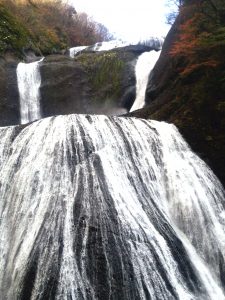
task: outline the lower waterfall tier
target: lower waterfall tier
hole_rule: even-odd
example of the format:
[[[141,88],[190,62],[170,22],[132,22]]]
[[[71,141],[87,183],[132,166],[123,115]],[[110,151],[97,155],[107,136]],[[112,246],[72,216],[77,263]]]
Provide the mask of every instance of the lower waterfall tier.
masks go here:
[[[0,196],[0,294],[4,300],[47,300],[51,299],[64,300],[137,300],[141,299],[166,300],[170,299],[193,300],[225,300],[225,195],[221,184],[209,168],[192,152],[175,127],[169,124],[132,118],[80,115],[71,115],[47,118],[25,126],[0,128]]]

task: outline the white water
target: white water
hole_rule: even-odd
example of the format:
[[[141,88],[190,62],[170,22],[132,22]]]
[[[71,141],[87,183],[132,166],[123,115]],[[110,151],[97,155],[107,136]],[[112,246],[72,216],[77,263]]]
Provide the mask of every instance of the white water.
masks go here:
[[[123,47],[131,45],[131,43],[126,42],[119,40],[115,40],[111,41],[105,42],[100,42],[93,45],[87,46],[81,46],[70,48],[69,51],[70,57],[74,58],[75,56],[83,50],[89,48],[90,48],[90,50],[95,52],[100,51],[106,51],[121,47]]]
[[[106,51],[111,50],[117,48],[123,47],[131,45],[132,44],[125,41],[117,40],[111,40],[113,41],[103,42],[97,43],[94,45],[93,46],[94,51]]]
[[[135,70],[136,76],[136,98],[133,105],[129,111],[133,111],[139,109],[143,107],[145,103],[145,97],[146,89],[148,82],[149,75],[151,71],[156,63],[160,55],[161,51],[157,51],[157,52],[153,50],[153,51],[148,52],[144,52],[144,53],[140,55],[137,61]]]
[[[142,45],[155,48],[155,49],[160,50],[162,46],[163,42],[163,39],[161,39],[152,37],[147,40],[138,40],[130,42],[119,40],[115,40],[104,42],[100,42],[90,46],[82,46],[74,47],[69,49],[70,57],[74,58],[76,54],[85,49],[90,48],[91,51],[107,51],[118,48],[123,47],[134,45]]]
[[[41,83],[41,78],[39,68],[39,64],[44,58],[40,60],[32,63],[19,63],[17,67],[17,78],[19,94],[20,102],[20,110],[21,124],[25,124],[41,118],[40,101],[40,94],[39,90]]]
[[[159,50],[161,49],[163,42],[163,40],[158,38],[150,37],[149,39],[143,40],[136,40],[128,42],[127,41],[117,40],[112,40],[112,41],[96,43],[93,47],[94,51],[104,51],[111,50],[117,48],[129,46],[134,45],[140,45],[152,47]]]
[[[157,300],[177,299],[182,300],[225,300],[222,284],[225,252],[224,236],[225,232],[224,190],[212,171],[192,152],[173,125],[146,120],[98,116],[71,115],[48,118],[33,123],[21,131],[14,140],[17,127],[0,128],[0,136],[5,136],[0,148],[0,193],[1,197],[0,208],[0,293],[3,300],[74,299]]]
[[[89,46],[79,46],[75,47],[69,49],[69,54],[71,58],[73,58],[79,53],[83,50],[87,48]]]
[[[225,260],[225,235],[224,233],[225,219],[224,201],[220,201],[225,196],[222,192],[222,187],[218,182],[214,174],[208,169],[203,161],[202,161],[187,148],[187,144],[182,140],[177,140],[177,135],[176,130],[168,135],[168,125],[165,123],[157,123],[157,129],[162,137],[162,142],[164,150],[164,164],[166,171],[168,190],[168,197],[170,213],[173,215],[173,219],[179,228],[184,232],[195,247],[200,256],[207,261],[213,271],[219,276],[220,260]],[[209,243],[208,240],[213,240],[213,243]]]

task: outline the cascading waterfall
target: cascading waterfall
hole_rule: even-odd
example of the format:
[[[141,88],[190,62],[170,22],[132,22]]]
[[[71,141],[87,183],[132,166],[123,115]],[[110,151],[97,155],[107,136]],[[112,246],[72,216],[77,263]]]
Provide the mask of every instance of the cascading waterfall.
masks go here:
[[[89,46],[79,46],[71,48],[69,50],[69,55],[72,59],[73,58],[79,53],[83,50],[87,48]]]
[[[162,38],[150,37],[149,39],[143,40],[137,40],[130,42],[119,40],[114,40],[103,42],[99,42],[93,45],[89,46],[80,46],[74,47],[69,49],[69,53],[70,57],[74,58],[77,54],[81,52],[85,49],[87,49],[90,51],[98,52],[99,51],[107,51],[118,48],[130,46],[135,45],[140,45],[144,46],[151,47],[156,50],[161,50],[164,41]]]
[[[148,83],[148,79],[149,75],[160,55],[161,51],[155,52],[157,51],[151,51],[149,52],[145,52],[139,56],[137,61],[135,70],[136,76],[136,98],[133,105],[129,111],[133,111],[139,109],[143,107],[145,103],[145,96],[146,88]]]
[[[131,45],[131,43],[126,42],[119,40],[115,40],[111,41],[105,42],[100,42],[90,46],[80,46],[74,47],[69,49],[69,54],[71,58],[74,58],[77,54],[81,52],[85,49],[90,49],[88,50],[96,52],[101,51],[107,51],[121,47],[123,47]]]
[[[41,83],[41,76],[39,70],[39,64],[44,58],[40,60],[35,62],[29,63],[19,63],[17,67],[17,78],[19,94],[20,102],[20,110],[21,124],[25,124],[41,118],[40,103],[40,94],[39,90]]]
[[[133,44],[133,43],[120,40],[114,40],[106,42],[101,42],[97,43],[94,45],[93,46],[93,50],[96,51],[106,51],[122,47],[125,47]],[[134,43],[135,45],[137,44],[135,43]]]
[[[24,128],[20,126],[0,129],[0,137],[4,137],[0,147],[0,193],[1,197],[0,208],[0,254],[0,294],[4,300],[53,299],[92,300],[130,300],[147,299],[166,300],[170,299],[193,300],[225,300],[225,238],[225,197],[223,188],[211,170],[190,149],[174,126],[169,124],[132,118],[80,115],[70,115],[47,118],[33,123]]]

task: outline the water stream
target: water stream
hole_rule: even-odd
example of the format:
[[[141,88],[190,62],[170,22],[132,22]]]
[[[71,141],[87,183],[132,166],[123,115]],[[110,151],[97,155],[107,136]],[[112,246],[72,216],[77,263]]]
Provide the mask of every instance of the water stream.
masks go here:
[[[139,56],[136,65],[135,69],[136,79],[136,98],[130,110],[131,112],[135,110],[143,108],[145,104],[145,95],[148,82],[149,75],[160,55],[161,51],[151,51],[149,52],[145,52]]]
[[[20,110],[21,124],[25,124],[41,118],[40,99],[40,93],[39,89],[41,84],[41,77],[39,69],[39,64],[44,58],[40,60],[35,62],[29,63],[19,63],[17,67],[17,78],[19,94],[20,102]]]

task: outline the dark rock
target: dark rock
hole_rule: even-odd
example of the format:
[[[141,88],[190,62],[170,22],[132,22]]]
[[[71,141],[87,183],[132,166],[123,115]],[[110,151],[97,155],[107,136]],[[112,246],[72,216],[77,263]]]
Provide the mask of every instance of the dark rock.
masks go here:
[[[53,115],[77,113],[91,113],[113,115],[125,113],[130,109],[135,99],[135,88],[136,82],[134,69],[136,62],[137,54],[129,51],[115,51],[104,51],[93,53],[83,53],[75,57],[75,59],[60,55],[52,55],[45,58],[40,67],[42,80],[41,91],[41,103],[42,113],[44,117]]]
[[[94,53],[85,53],[78,55],[75,60],[63,55],[48,55],[40,65],[40,70],[42,78],[42,84],[40,89],[41,97],[41,109],[43,117],[62,114],[81,113],[117,115],[128,112],[135,99],[135,87],[136,83],[135,72],[135,65],[138,54],[131,51],[105,51]],[[19,61],[10,51],[0,62],[0,126],[14,125],[20,123],[19,106],[19,96],[17,84],[16,68]],[[26,62],[31,62],[41,59],[32,50],[24,52]]]
[[[6,126],[19,124],[20,119],[19,106],[19,99],[17,83],[16,72],[17,63],[11,56],[7,58],[8,62],[4,59],[0,59],[0,126]]]
[[[29,63],[37,61],[41,59],[41,53],[39,53],[38,57],[33,49],[26,49],[23,51],[24,55],[24,61],[27,63]]]
[[[81,108],[85,105],[86,93],[86,88],[81,91],[80,86],[87,87],[86,79],[84,75],[84,71],[81,66],[68,57],[53,55],[45,58],[42,63],[40,69],[42,79],[42,83],[40,91],[41,93],[41,104],[42,112],[43,116],[48,116],[62,114],[67,114],[72,112],[81,113]]]

